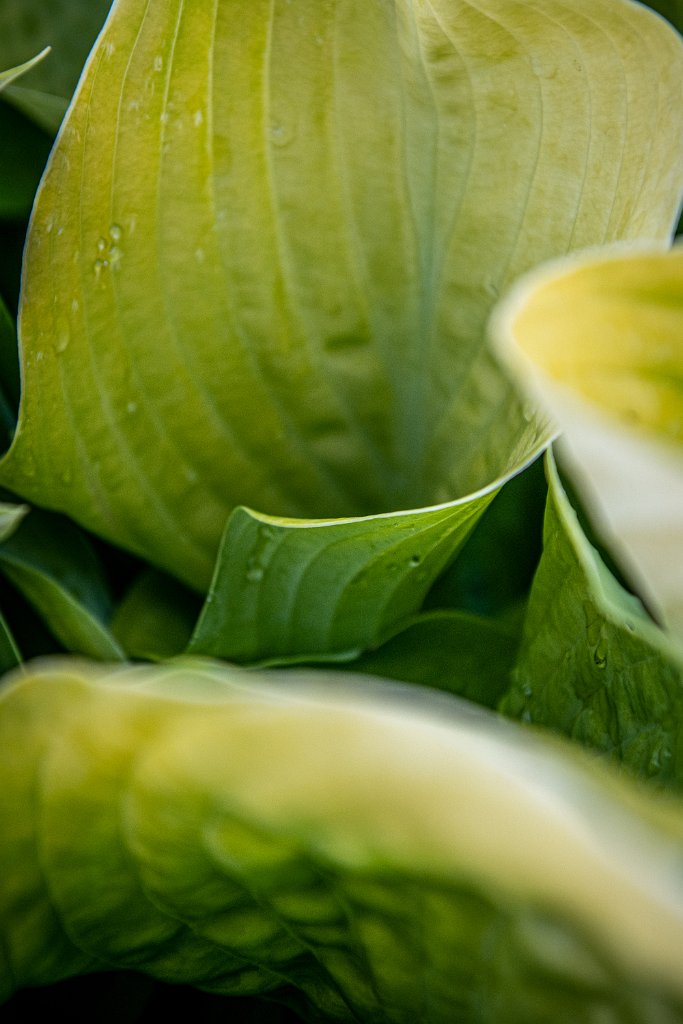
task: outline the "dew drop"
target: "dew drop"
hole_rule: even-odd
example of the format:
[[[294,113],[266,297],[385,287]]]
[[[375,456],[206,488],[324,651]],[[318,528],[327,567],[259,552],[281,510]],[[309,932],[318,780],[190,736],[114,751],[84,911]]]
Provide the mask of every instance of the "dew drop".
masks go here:
[[[133,401],[128,401],[126,408],[127,413],[132,415],[137,411],[138,407],[137,402]]]
[[[122,237],[123,232],[121,226],[116,223],[111,225],[109,233],[112,240],[115,243],[120,241]]]
[[[35,362],[37,363],[43,361],[44,357],[44,351],[40,350],[36,352],[35,357]]]
[[[197,248],[194,253],[196,262],[200,264],[204,263],[205,259],[205,251],[201,248]]]
[[[262,581],[264,574],[263,569],[259,567],[253,567],[247,571],[246,578],[248,582],[256,583]]]
[[[119,247],[113,246],[110,250],[109,254],[109,258],[112,265],[117,265],[121,262],[122,256],[122,251]]]
[[[115,45],[111,42],[107,42],[104,47],[104,52],[107,57],[110,58],[112,57],[115,51]]]
[[[409,566],[414,568],[421,564],[421,556],[415,553],[409,560]]]
[[[45,225],[45,231],[48,235],[52,232],[54,225],[54,221],[52,218],[48,219]]]
[[[59,336],[55,344],[55,350],[57,354],[61,354],[65,352],[68,348],[70,339],[68,334],[64,333]]]
[[[269,134],[272,142],[275,146],[283,147],[291,142],[293,137],[292,133],[285,125],[279,124],[275,124],[271,126]]]
[[[98,280],[100,278],[102,273],[109,265],[108,260],[104,259],[97,259],[93,265],[95,276]]]
[[[156,72],[161,72],[163,68],[163,55],[157,55],[154,59],[153,67]]]
[[[97,242],[97,251],[101,253],[105,252],[107,248],[107,241],[104,237],[100,237]]]
[[[196,110],[193,117],[193,122],[196,127],[200,127],[203,123],[204,117],[202,110]]]
[[[78,313],[78,312],[80,308],[80,304],[78,299],[74,298],[71,303],[71,309],[73,313]]]

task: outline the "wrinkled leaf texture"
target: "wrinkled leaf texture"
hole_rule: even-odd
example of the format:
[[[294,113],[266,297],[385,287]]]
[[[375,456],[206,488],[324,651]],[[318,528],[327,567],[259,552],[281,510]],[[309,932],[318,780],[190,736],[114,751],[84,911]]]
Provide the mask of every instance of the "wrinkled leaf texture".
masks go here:
[[[95,532],[146,557],[199,589],[208,585],[226,518],[236,504],[283,516],[352,517],[440,503],[475,492],[518,471],[549,435],[514,393],[483,346],[483,325],[495,297],[506,284],[540,259],[614,238],[665,237],[673,219],[681,145],[681,45],[673,32],[646,10],[623,2],[493,2],[379,3],[118,0],[88,65],[39,192],[28,243],[21,318],[24,388],[18,433],[0,471],[0,480],[21,496],[65,512]]]

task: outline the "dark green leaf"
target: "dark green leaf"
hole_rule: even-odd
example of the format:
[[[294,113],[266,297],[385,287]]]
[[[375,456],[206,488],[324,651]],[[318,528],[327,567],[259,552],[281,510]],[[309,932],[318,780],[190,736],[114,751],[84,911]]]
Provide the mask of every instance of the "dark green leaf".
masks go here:
[[[343,666],[345,671],[354,671],[400,680],[447,691],[488,707],[495,707],[508,687],[518,645],[518,637],[495,622],[465,612],[435,611],[418,617],[378,648]]]
[[[156,570],[148,569],[140,573],[116,608],[111,625],[112,633],[129,657],[155,660],[179,655],[188,645],[201,608],[201,602],[197,595],[169,576]]]
[[[655,780],[661,785],[683,791],[683,653],[646,615],[639,601],[619,585],[585,537],[564,492],[552,459],[548,456],[547,467],[550,488],[545,526],[544,551],[532,590],[513,687],[501,706],[505,714],[557,731],[603,753],[639,777]]]
[[[0,220],[17,219],[27,216],[31,208],[38,183],[51,148],[51,140],[48,136],[24,116],[0,99]]]
[[[124,655],[107,626],[111,610],[111,603],[101,568],[92,548],[81,531],[65,518],[34,509],[19,529],[0,545],[0,570],[37,611],[56,638],[70,651],[82,653],[99,660],[120,660]]]

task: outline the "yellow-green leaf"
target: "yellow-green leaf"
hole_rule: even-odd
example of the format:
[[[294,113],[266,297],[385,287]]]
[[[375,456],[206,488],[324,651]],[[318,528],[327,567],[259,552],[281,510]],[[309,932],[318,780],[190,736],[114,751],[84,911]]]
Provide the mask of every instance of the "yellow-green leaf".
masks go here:
[[[0,471],[0,481],[32,501],[57,509],[200,588],[208,585],[227,515],[241,503],[273,516],[353,517],[439,504],[476,492],[527,460],[539,430],[483,346],[484,324],[495,297],[517,275],[542,259],[610,239],[666,237],[676,212],[683,164],[683,47],[675,32],[651,12],[625,0],[439,0],[428,5],[414,0],[118,0],[91,57],[37,197],[27,249],[21,319],[24,392],[16,440]]]

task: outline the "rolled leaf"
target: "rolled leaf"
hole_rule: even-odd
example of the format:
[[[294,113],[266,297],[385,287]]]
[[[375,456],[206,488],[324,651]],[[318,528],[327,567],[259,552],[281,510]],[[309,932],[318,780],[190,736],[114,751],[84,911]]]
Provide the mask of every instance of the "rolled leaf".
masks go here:
[[[482,1024],[503,1018],[516,1024],[587,1024],[601,1015],[618,1022],[683,1019],[680,953],[683,936],[683,819],[679,810],[618,781],[570,748],[547,742],[442,695],[435,701],[378,681],[339,687],[326,676],[258,676],[206,662],[105,672],[65,661],[36,668],[2,690],[0,779],[2,979],[6,996],[14,985],[38,984],[101,965],[129,967],[229,995],[300,988],[317,1020],[441,1024],[463,1019]]]
[[[476,491],[522,465],[539,443],[539,426],[482,346],[485,319],[497,294],[525,268],[571,249],[618,238],[665,237],[678,203],[683,132],[683,48],[674,31],[642,6],[615,0],[534,0],[345,2],[240,0],[117,0],[84,74],[37,199],[27,251],[21,321],[24,394],[16,440],[0,471],[1,482],[33,501],[61,511],[200,588],[207,587],[228,513],[242,503],[271,516],[354,517],[443,503]]]
[[[683,246],[669,251],[621,251],[591,255],[541,270],[519,285],[497,312],[493,326],[502,355],[565,431],[563,446],[574,477],[600,530],[614,549],[634,583],[672,628],[683,632],[683,349],[680,343],[683,330]]]

